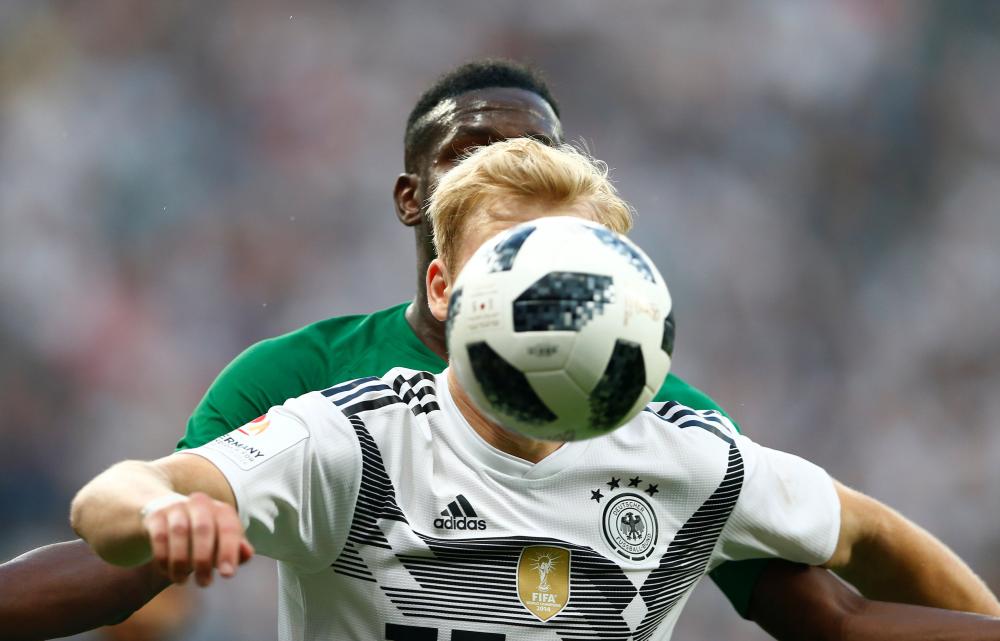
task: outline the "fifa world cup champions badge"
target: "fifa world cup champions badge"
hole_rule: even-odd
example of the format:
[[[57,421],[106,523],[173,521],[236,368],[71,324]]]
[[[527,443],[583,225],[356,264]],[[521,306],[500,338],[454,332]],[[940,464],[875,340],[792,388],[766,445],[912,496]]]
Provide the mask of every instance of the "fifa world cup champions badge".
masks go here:
[[[537,618],[544,622],[557,615],[568,603],[570,596],[570,578],[571,551],[565,548],[549,546],[528,546],[523,549],[519,558],[517,569],[517,592],[522,605]]]

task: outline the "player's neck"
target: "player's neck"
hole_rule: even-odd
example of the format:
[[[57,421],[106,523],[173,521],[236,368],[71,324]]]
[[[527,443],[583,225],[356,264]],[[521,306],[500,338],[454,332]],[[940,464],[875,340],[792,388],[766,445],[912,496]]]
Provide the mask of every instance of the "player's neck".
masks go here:
[[[405,311],[405,318],[418,339],[428,348],[443,359],[447,360],[447,352],[444,334],[444,323],[433,317],[426,302],[426,289],[421,289]]]
[[[539,462],[560,448],[564,444],[559,442],[535,440],[507,430],[498,425],[480,413],[468,396],[458,383],[453,370],[448,370],[448,388],[456,406],[469,424],[487,443],[504,452],[532,463]]]

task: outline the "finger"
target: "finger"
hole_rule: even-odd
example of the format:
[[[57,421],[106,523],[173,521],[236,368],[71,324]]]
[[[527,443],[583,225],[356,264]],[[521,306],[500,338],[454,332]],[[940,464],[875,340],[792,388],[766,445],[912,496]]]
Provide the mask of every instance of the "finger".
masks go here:
[[[168,542],[169,538],[166,518],[162,511],[158,511],[149,515],[144,519],[144,523],[151,545],[153,563],[157,570],[163,574],[167,574],[168,554]]]
[[[214,553],[216,545],[216,533],[215,520],[210,497],[201,493],[195,493],[191,495],[188,507],[191,531],[191,565],[195,573],[195,580],[199,586],[206,587],[211,583],[214,564]]]
[[[167,576],[172,582],[184,583],[190,573],[190,524],[187,503],[167,508],[167,522],[169,538],[168,547],[168,561]]]
[[[234,508],[226,503],[216,502],[214,507],[216,527],[218,531],[216,557],[216,565],[221,575],[227,578],[233,576],[239,562],[241,542],[244,541],[242,525]]]
[[[246,538],[243,538],[240,543],[239,558],[239,564],[241,565],[250,560],[255,553],[255,550]]]

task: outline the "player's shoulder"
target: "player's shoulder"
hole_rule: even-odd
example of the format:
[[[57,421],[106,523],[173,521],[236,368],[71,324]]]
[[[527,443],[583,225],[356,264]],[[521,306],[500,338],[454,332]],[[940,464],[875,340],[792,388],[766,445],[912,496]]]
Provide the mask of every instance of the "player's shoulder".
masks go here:
[[[401,308],[405,307],[406,303],[370,313],[332,317],[306,325],[292,331],[260,341],[247,350],[271,354],[280,353],[296,353],[303,348],[318,347],[326,349],[332,346],[341,346],[351,341],[353,337],[361,338],[360,334],[369,334],[377,330],[388,318],[400,313]]]
[[[733,455],[739,452],[737,431],[727,419],[715,410],[698,410],[674,401],[650,403],[626,424],[604,437],[608,439],[601,451],[601,456],[628,460],[637,469],[656,470],[659,475],[673,483],[680,493],[688,491],[699,492],[705,488],[715,487],[726,473]]]
[[[319,381],[327,377],[331,370],[347,366],[372,345],[373,338],[392,316],[401,313],[404,304],[371,313],[333,317],[312,323],[286,333],[259,341],[242,352],[223,372],[231,374],[249,374],[253,376],[266,378],[270,375],[286,375],[291,370],[306,381]]]
[[[696,409],[672,400],[663,402],[653,402],[647,405],[630,423],[629,427],[654,443],[663,443],[667,448],[686,447],[715,449],[721,447],[727,448],[736,440],[739,432],[731,420],[719,411],[714,409]]]
[[[655,396],[653,401],[660,402],[675,401],[695,410],[713,410],[730,420],[739,432],[741,429],[718,403],[706,393],[671,372],[667,377]]]
[[[440,409],[437,400],[437,378],[433,373],[396,366],[381,376],[369,376],[353,379],[311,394],[314,403],[321,399],[333,406],[340,413],[349,419],[356,416],[366,419],[396,412],[405,408],[414,416],[420,416]]]

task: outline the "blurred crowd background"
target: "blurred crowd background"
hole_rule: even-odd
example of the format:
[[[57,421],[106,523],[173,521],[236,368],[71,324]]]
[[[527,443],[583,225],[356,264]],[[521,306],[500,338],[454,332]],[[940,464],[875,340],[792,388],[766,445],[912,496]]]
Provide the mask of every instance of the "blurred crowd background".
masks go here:
[[[562,103],[566,133],[610,164],[622,193],[640,212],[635,237],[660,265],[675,297],[678,331],[675,372],[710,394],[759,442],[810,457],[840,479],[895,506],[942,538],[1000,590],[1000,339],[1000,3],[892,0],[607,3],[594,0],[482,2],[183,2],[3,0],[0,4],[0,555],[5,560],[37,545],[71,538],[67,505],[75,490],[104,467],[123,458],[153,458],[172,451],[190,411],[219,370],[247,345],[329,316],[373,311],[410,298],[415,281],[412,232],[396,222],[389,193],[402,163],[403,121],[416,99],[437,75],[469,59],[495,54],[538,64]],[[196,596],[177,638],[233,641],[272,638],[275,622],[274,563],[257,558],[239,579]],[[676,639],[766,639],[738,617],[707,580],[683,616]]]

